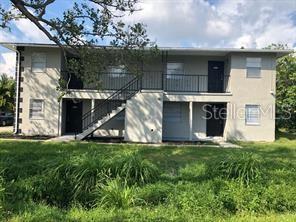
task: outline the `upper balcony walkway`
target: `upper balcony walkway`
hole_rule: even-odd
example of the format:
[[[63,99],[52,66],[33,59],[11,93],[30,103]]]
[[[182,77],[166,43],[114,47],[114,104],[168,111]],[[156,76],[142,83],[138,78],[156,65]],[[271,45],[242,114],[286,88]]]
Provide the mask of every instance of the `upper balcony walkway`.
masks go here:
[[[163,90],[164,92],[187,93],[230,93],[229,80],[229,75],[212,76],[204,74],[166,74],[162,72],[144,72],[138,76],[140,80],[140,88],[144,90]],[[133,79],[136,75],[128,73],[112,73],[102,73],[98,76],[100,85],[96,88],[94,84],[85,84],[80,80],[74,77],[72,77],[69,83],[69,89],[78,90],[96,90],[100,89],[100,91],[109,90],[117,90],[121,88]]]

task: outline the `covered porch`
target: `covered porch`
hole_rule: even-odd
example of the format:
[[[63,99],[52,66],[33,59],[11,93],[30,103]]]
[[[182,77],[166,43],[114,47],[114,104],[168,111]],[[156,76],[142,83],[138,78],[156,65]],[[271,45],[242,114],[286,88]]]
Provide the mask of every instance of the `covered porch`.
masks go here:
[[[162,122],[162,141],[201,141],[217,139],[223,139],[224,135],[225,123],[227,115],[226,113],[227,103],[225,102],[206,102],[184,101],[163,101]],[[92,108],[102,101],[98,99],[69,99],[62,99],[61,126],[61,135],[75,135],[81,133],[83,128],[83,123],[82,119],[85,113],[89,112]],[[93,133],[90,137],[107,138],[119,138],[123,140],[125,133],[125,109]],[[135,128],[136,132],[139,129]],[[149,117],[143,117],[144,119]]]
[[[192,102],[164,102],[163,111],[163,141],[203,141],[208,140],[219,139],[223,140],[224,136],[224,132],[227,115],[227,103],[223,102],[224,103]]]

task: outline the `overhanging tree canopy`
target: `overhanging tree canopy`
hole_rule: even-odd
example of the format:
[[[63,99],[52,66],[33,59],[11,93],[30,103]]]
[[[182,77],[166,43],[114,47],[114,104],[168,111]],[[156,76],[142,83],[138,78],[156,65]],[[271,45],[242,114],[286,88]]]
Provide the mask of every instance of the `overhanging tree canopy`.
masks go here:
[[[123,64],[132,69],[137,69],[134,64],[138,64],[143,60],[144,48],[148,46],[155,46],[148,37],[145,27],[142,23],[137,23],[132,25],[123,23],[122,18],[138,10],[137,6],[138,0],[74,0],[68,3],[73,5],[68,9],[64,10],[61,16],[53,16],[47,12],[54,6],[58,7],[64,0],[4,0],[0,5],[0,27],[7,29],[11,29],[11,21],[22,19],[28,19],[46,35],[53,42],[60,46],[66,59],[69,53],[77,59],[70,61],[66,60],[67,68],[76,74],[80,78],[88,82],[93,82],[97,81],[97,75],[109,65],[114,63]],[[106,51],[106,47],[96,47],[101,44],[110,46]],[[66,88],[61,83],[61,89]],[[129,62],[133,60],[132,66]]]

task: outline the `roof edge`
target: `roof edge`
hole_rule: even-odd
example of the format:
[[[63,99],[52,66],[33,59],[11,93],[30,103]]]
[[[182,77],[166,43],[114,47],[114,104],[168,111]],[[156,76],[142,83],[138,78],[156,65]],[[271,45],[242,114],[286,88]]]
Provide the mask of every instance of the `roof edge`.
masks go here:
[[[267,49],[245,48],[206,48],[174,47],[158,47],[159,50],[164,51],[186,52],[217,52],[234,53],[238,52],[253,53],[276,53],[279,57],[296,52],[292,49]],[[55,44],[51,43],[28,43],[8,42],[0,42],[0,45],[4,47],[15,51],[18,46],[31,47],[41,47],[58,48],[59,46]],[[102,45],[98,45],[98,47],[110,47],[112,46]]]

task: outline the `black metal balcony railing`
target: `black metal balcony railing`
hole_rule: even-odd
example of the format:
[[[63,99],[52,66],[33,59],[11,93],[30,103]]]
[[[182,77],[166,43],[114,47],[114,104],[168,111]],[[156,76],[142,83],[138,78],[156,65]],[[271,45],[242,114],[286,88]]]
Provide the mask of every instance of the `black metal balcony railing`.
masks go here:
[[[162,90],[169,92],[209,92],[222,93],[230,91],[228,90],[229,75],[225,75],[221,78],[211,79],[209,83],[208,75],[192,74],[163,74],[163,72],[145,72],[139,76],[139,82],[141,89],[145,89]],[[99,76],[100,84],[103,90],[117,90],[121,88],[135,78],[135,75],[128,73],[101,73]],[[88,85],[84,84],[82,89],[91,89],[93,90],[97,88],[92,85]],[[71,85],[74,86],[78,85],[81,86],[81,84],[70,84],[69,88],[76,89],[78,89],[74,87],[72,88]]]
[[[164,88],[163,86],[164,91],[173,92],[204,92],[221,93],[228,92],[228,86],[229,76],[224,76],[221,78],[211,79],[209,83],[208,75],[198,75],[176,74],[170,75],[166,74],[168,75],[164,75],[163,82],[164,80]]]

